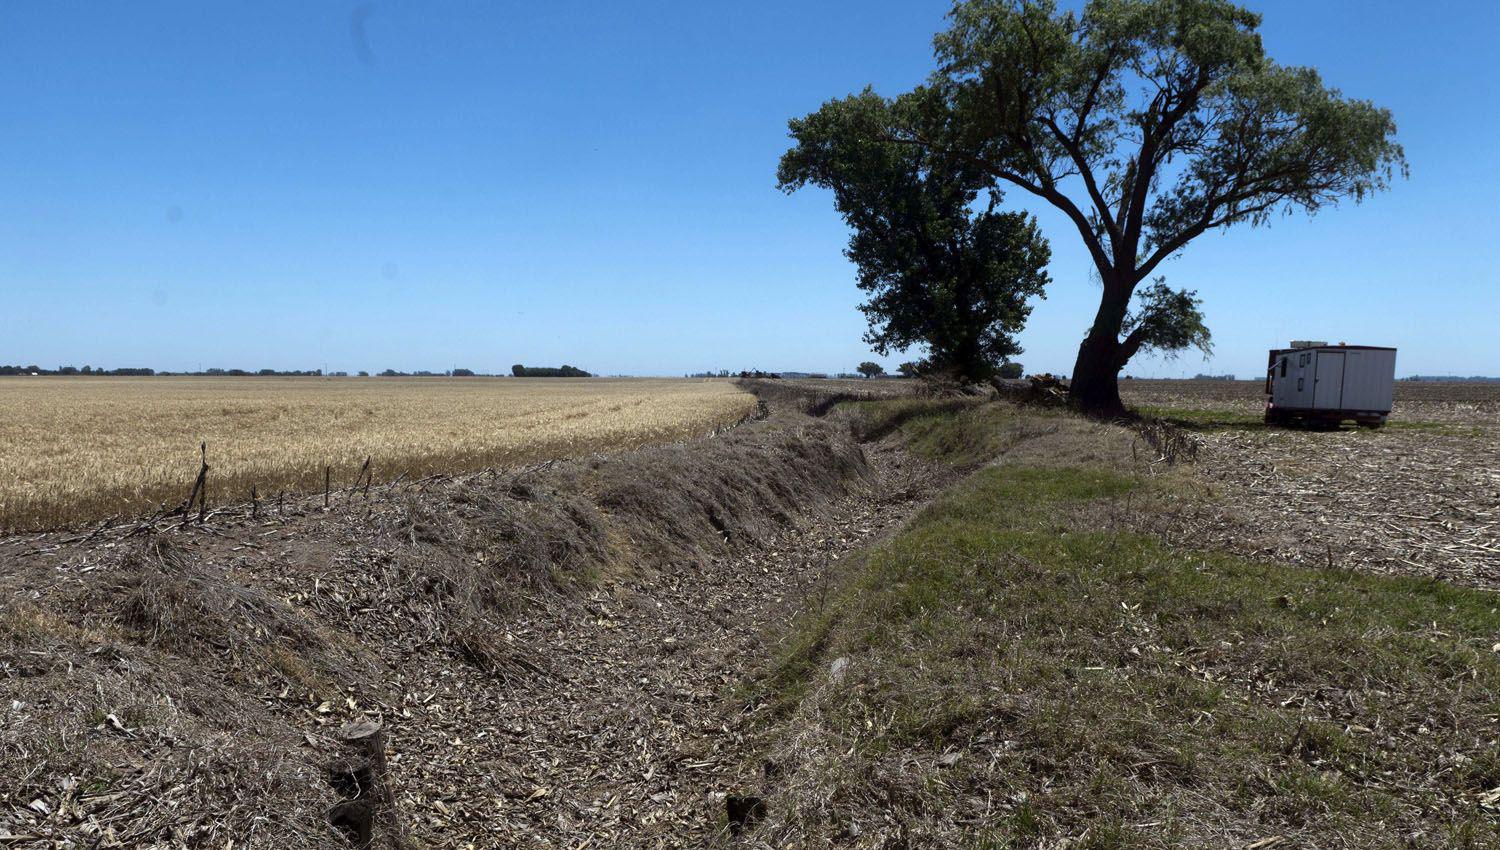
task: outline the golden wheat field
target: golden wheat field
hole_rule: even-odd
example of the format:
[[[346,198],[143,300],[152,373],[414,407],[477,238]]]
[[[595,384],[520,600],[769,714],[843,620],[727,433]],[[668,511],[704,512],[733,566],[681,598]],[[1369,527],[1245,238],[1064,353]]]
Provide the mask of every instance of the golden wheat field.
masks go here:
[[[199,469],[199,442],[207,444],[209,504],[247,500],[252,484],[262,493],[321,490],[326,467],[332,467],[335,486],[350,483],[369,456],[375,481],[489,467],[638,447],[703,434],[740,420],[754,411],[756,400],[727,382],[678,379],[266,378],[78,378],[23,377],[0,379],[0,528],[12,530],[59,527],[118,515],[131,517],[185,499]]]

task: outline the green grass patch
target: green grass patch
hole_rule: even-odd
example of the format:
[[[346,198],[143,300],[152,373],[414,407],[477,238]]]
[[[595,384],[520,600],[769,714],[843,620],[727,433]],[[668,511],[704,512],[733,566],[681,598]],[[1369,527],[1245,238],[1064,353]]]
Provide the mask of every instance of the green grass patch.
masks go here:
[[[899,536],[851,562],[833,599],[801,620],[758,688],[784,719],[815,699],[820,720],[847,743],[851,786],[870,780],[859,768],[899,753],[920,759],[955,750],[974,754],[945,772],[939,790],[916,796],[906,815],[918,819],[983,794],[1008,801],[1004,817],[971,834],[978,846],[1033,846],[1038,836],[1088,835],[1100,847],[1162,846],[1160,836],[1194,834],[1197,828],[1356,836],[1368,846],[1403,846],[1401,837],[1418,829],[1433,846],[1495,846],[1497,819],[1475,802],[1478,794],[1500,784],[1500,660],[1490,647],[1500,634],[1496,595],[1434,581],[1264,564],[1228,555],[1172,550],[1148,536],[1092,530],[1074,519],[1091,503],[1121,499],[1144,483],[1135,477],[1097,468],[1040,469],[1002,466],[985,468],[917,516]],[[993,415],[977,407],[907,417],[899,426],[913,444],[950,459],[975,457],[974,418]],[[851,659],[847,681],[828,686],[828,664],[840,656]],[[1147,833],[1129,826],[1156,823]]]
[[[947,400],[913,399],[853,402],[841,406],[852,415],[856,433],[861,440],[876,440],[898,431],[906,447],[919,456],[960,466],[974,466],[991,460],[1019,442],[1035,434],[1038,423],[1063,421],[1067,414],[1047,411],[1029,411],[1025,417],[1018,417],[1013,407],[970,398]]]

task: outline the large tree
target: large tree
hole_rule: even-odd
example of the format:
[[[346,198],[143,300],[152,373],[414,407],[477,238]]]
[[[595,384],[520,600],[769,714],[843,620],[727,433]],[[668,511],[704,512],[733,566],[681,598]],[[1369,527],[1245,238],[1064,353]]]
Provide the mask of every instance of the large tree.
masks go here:
[[[1053,0],[968,0],[953,7],[950,28],[934,40],[939,68],[927,85],[897,99],[890,110],[902,119],[886,137],[958,162],[998,184],[1017,188],[1061,210],[1083,240],[1102,288],[1099,307],[1080,347],[1072,379],[1072,395],[1081,406],[1105,414],[1121,410],[1116,378],[1130,357],[1144,348],[1208,342],[1192,293],[1171,291],[1158,279],[1131,308],[1138,285],[1202,233],[1242,223],[1262,225],[1281,212],[1317,210],[1382,189],[1406,166],[1390,112],[1325,86],[1315,69],[1277,65],[1265,55],[1258,32],[1260,16],[1224,0],[1088,0],[1081,14],[1059,13]]]
[[[857,285],[870,296],[861,307],[870,325],[865,340],[881,355],[916,347],[926,349],[923,371],[938,371],[962,380],[981,380],[1020,348],[1014,339],[1030,312],[1029,298],[1043,294],[1051,251],[1030,215],[995,210],[1000,196],[987,175],[943,151],[897,139],[898,129],[917,119],[897,114],[891,103],[868,91],[826,104],[820,111],[789,123],[795,145],[783,156],[778,173],[780,187],[789,193],[809,184],[832,189],[836,207],[852,230],[846,254],[857,268]],[[989,197],[986,207],[975,207],[982,192]],[[901,104],[904,112],[922,104]]]

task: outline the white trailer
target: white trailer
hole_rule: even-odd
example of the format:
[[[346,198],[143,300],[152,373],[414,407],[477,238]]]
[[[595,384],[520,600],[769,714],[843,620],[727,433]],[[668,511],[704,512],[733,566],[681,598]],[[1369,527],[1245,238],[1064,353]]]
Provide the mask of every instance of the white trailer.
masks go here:
[[[1265,421],[1269,424],[1299,424],[1316,427],[1336,427],[1345,420],[1352,420],[1361,426],[1381,427],[1392,409],[1396,348],[1341,345],[1330,346],[1324,343],[1294,341],[1291,348],[1269,351],[1266,391]]]

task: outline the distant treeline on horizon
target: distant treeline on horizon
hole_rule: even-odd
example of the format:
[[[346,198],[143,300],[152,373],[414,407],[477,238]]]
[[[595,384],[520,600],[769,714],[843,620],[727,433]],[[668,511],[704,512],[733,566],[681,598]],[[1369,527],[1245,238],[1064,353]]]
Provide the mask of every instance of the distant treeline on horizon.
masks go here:
[[[300,370],[284,370],[266,369],[254,370],[212,368],[196,371],[163,371],[142,367],[105,368],[64,366],[53,369],[47,369],[34,365],[24,366],[0,365],[0,376],[172,376],[295,377],[347,377],[352,374],[346,371]],[[566,364],[560,367],[528,367],[518,364],[511,368],[510,377],[594,377],[591,373]],[[505,377],[504,374],[476,372],[465,368],[457,368],[441,372],[422,370],[406,372],[389,369],[377,373],[376,377]],[[368,371],[359,371],[354,376],[371,377]]]

